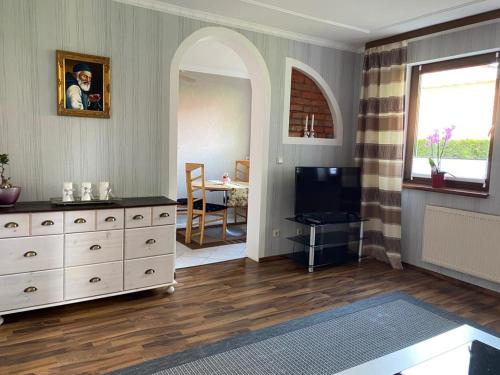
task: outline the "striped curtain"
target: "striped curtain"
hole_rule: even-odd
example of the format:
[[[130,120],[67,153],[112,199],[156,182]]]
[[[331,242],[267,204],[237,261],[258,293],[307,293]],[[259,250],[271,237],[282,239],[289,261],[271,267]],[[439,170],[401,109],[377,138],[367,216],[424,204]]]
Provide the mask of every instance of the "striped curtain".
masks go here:
[[[401,197],[403,170],[404,114],[405,77],[407,54],[407,42],[399,42],[383,46],[371,48],[364,52],[363,81],[358,119],[358,128],[356,140],[355,159],[357,164],[362,170],[362,215],[370,221],[365,223],[365,239],[362,253],[390,263],[393,268],[402,269],[401,260]]]

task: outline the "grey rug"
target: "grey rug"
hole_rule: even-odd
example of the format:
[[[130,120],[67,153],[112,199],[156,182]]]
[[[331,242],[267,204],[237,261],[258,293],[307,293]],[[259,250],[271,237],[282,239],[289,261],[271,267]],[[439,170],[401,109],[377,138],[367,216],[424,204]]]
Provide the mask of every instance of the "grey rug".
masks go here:
[[[145,374],[168,375],[261,375],[294,374],[333,374],[412,345],[440,334],[464,324],[475,325],[468,321],[411,297],[403,293],[396,292],[357,302],[344,307],[316,314],[208,345],[178,353],[112,373],[116,375]]]

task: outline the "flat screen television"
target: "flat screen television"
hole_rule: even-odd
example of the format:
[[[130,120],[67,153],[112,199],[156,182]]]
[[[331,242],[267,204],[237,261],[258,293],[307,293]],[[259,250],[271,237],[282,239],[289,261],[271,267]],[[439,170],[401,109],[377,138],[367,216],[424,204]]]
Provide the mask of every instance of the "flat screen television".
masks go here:
[[[361,177],[360,168],[352,167],[296,167],[295,180],[295,216],[311,214],[338,213],[345,213],[360,214],[361,196]]]

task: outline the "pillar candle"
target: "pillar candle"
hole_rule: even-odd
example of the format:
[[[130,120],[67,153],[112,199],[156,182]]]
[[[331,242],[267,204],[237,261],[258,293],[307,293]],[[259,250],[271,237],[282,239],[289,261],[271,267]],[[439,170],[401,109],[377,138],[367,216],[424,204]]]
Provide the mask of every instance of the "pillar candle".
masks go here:
[[[110,198],[110,191],[111,193],[110,183],[108,182],[100,182],[99,189],[99,199],[102,200],[109,200]]]
[[[73,183],[71,182],[64,182],[63,185],[62,197],[62,201],[67,202],[75,201],[74,200],[74,192]]]
[[[303,137],[308,137],[308,115],[306,115],[304,126],[304,133]]]

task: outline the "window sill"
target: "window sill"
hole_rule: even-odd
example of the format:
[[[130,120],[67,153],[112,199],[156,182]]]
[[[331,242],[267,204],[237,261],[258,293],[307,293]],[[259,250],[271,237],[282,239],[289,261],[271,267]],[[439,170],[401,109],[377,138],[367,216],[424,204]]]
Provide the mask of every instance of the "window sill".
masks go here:
[[[489,192],[485,191],[472,190],[446,187],[440,188],[433,188],[432,186],[424,184],[414,182],[410,182],[406,181],[408,182],[403,182],[403,189],[410,189],[431,192],[446,194],[458,195],[470,197],[483,198],[489,198]]]

